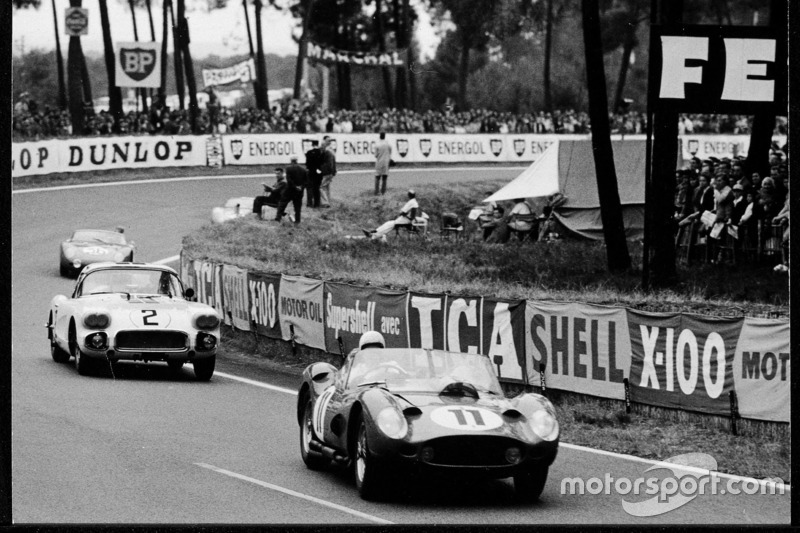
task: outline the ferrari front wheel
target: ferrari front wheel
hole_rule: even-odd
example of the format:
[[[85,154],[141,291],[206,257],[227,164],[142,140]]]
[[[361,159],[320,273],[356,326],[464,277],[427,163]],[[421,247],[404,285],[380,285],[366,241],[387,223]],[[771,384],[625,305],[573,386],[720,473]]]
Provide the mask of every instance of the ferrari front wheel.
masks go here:
[[[209,381],[214,373],[216,356],[212,356],[207,358],[198,359],[193,362],[195,376],[198,381]]]
[[[385,494],[386,484],[386,480],[380,465],[372,456],[369,448],[366,425],[362,417],[359,427],[356,443],[354,466],[356,486],[362,499],[367,500],[377,500],[382,498]]]
[[[313,423],[312,419],[313,403],[311,399],[306,402],[300,429],[300,439],[301,457],[307,467],[312,470],[318,470],[323,468],[328,465],[329,460],[320,453],[310,449],[310,444],[313,439]]]
[[[537,469],[523,472],[514,476],[514,483],[516,495],[518,499],[533,502],[538,501],[543,491],[548,474],[549,467],[544,467]]]

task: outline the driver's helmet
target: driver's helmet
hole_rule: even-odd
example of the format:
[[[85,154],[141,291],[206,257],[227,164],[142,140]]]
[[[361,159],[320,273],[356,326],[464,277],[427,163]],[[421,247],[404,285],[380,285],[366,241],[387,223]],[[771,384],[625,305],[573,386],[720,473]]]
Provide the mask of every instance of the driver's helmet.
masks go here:
[[[367,331],[361,335],[359,342],[359,349],[361,350],[372,347],[385,348],[385,343],[384,338],[380,332],[374,331]]]

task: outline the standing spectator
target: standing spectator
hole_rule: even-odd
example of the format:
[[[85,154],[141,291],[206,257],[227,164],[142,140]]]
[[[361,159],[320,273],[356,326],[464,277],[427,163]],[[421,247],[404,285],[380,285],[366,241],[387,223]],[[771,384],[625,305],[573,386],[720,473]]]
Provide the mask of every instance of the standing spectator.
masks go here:
[[[375,146],[376,167],[375,168],[375,195],[386,194],[388,174],[391,159],[392,151],[391,145],[385,140],[386,134],[382,130],[379,135],[379,140]]]
[[[316,208],[320,206],[320,187],[322,180],[322,175],[321,168],[323,161],[323,153],[319,145],[318,141],[313,141],[311,149],[305,153],[306,160],[305,162],[309,180],[307,188],[307,207]]]
[[[336,169],[336,159],[332,147],[332,140],[328,135],[323,138],[322,150],[323,152],[323,159],[321,167],[322,179],[320,186],[320,195],[321,207],[328,208],[332,206],[330,204],[331,200],[330,185],[337,172]]]
[[[290,164],[285,170],[287,185],[282,197],[277,211],[275,220],[280,222],[284,214],[287,205],[291,202],[294,208],[294,223],[299,224],[301,220],[301,213],[304,187],[306,187],[308,180],[308,175],[306,169],[299,165],[297,156],[291,156],[290,160]]]

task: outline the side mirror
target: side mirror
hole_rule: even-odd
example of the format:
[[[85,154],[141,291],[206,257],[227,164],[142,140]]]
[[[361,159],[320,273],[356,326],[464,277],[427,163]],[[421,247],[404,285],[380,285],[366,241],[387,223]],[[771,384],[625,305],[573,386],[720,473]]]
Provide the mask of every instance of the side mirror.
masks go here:
[[[195,292],[193,288],[190,287],[185,289],[184,294],[185,298],[190,300],[194,298],[195,294]]]
[[[499,355],[495,355],[494,357],[493,355],[493,363],[498,366],[502,366],[503,362],[503,356]]]

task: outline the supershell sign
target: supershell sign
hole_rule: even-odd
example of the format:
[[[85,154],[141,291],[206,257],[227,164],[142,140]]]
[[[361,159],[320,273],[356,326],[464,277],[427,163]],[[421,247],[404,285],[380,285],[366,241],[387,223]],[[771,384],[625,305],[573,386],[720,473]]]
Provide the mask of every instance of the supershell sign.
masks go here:
[[[156,88],[160,86],[161,71],[160,58],[160,42],[121,42],[116,45],[117,52],[115,56],[116,66],[116,87],[149,87]]]
[[[787,34],[767,27],[693,26],[669,27],[653,26],[651,30],[650,63],[654,80],[651,96],[659,108],[680,112],[705,113],[753,114],[763,112],[774,112],[785,114],[787,107]]]

